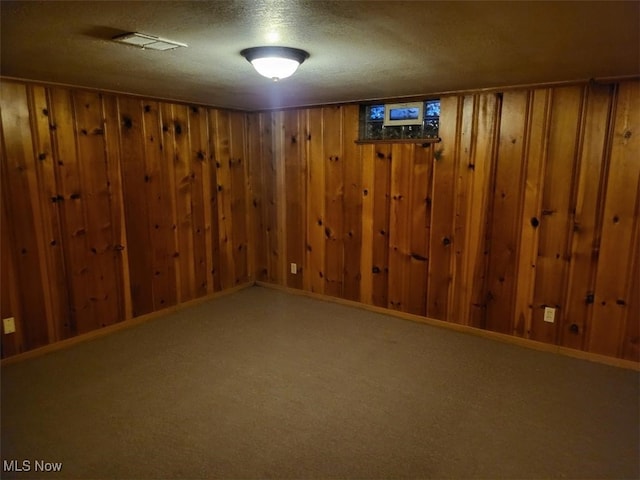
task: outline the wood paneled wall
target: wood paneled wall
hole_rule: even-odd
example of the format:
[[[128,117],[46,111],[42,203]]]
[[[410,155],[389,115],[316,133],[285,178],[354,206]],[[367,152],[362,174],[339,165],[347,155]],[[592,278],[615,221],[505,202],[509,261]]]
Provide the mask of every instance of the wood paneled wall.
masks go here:
[[[640,82],[633,81],[446,96],[441,99],[441,142],[434,144],[358,144],[358,106],[344,105],[259,113],[243,113],[12,81],[0,82],[2,204],[1,213],[1,314],[16,317],[16,333],[1,336],[3,358],[203,296],[253,279],[609,356],[640,361]],[[555,324],[543,322],[544,306],[557,308]]]
[[[8,356],[149,313],[249,281],[253,268],[249,262],[245,114],[241,113],[10,81],[0,82],[2,205],[2,318],[16,317],[16,333],[2,335],[2,357]]]
[[[604,355],[640,361],[640,279],[640,82],[628,81],[616,84],[568,86],[442,97],[440,142],[426,147],[413,144],[355,144],[358,133],[358,106],[349,105],[247,114],[252,238],[256,245],[254,260],[259,280]],[[545,306],[557,308],[555,324],[543,321]],[[297,274],[291,274],[290,263],[297,263]]]

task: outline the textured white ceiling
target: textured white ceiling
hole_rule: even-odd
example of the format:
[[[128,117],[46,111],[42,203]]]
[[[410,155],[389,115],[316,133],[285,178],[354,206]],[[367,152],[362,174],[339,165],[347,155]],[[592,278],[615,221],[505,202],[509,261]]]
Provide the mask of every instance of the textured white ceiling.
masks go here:
[[[3,76],[66,84],[223,107],[252,110],[432,94],[449,91],[640,74],[640,1],[543,2],[309,1],[266,0],[201,2],[145,1],[19,2],[1,1],[1,72]],[[275,84],[257,74],[239,53],[242,49],[260,45],[283,45],[306,49],[311,55],[294,76]],[[185,43],[190,47],[164,52],[139,49],[109,41],[116,34],[137,31]]]

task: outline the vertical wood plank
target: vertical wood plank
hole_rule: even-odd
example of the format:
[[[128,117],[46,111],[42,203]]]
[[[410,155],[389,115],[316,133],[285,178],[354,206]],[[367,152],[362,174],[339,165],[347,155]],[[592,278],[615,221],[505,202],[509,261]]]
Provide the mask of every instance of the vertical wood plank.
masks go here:
[[[73,334],[70,328],[69,295],[63,251],[64,247],[59,212],[60,202],[53,202],[52,198],[57,198],[56,161],[51,142],[49,105],[45,88],[33,86],[29,89],[31,94],[31,102],[30,107],[33,137],[38,160],[35,165],[38,181],[40,206],[43,217],[42,230],[48,252],[45,256],[47,262],[48,280],[45,290],[49,290],[51,307],[51,322],[49,335],[54,341],[69,337]]]
[[[478,110],[477,103],[477,97],[469,95],[459,99],[459,120],[455,141],[458,165],[454,187],[454,235],[453,274],[449,310],[450,321],[458,323],[465,323],[463,313],[467,305],[468,290],[466,268],[468,259],[466,255],[471,234],[469,230],[471,201],[475,167],[474,158],[476,127]]]
[[[221,285],[223,289],[232,287],[235,282],[235,259],[233,249],[233,231],[232,206],[230,160],[230,136],[229,113],[222,110],[215,110],[214,116],[215,120],[213,124],[214,131],[217,185],[218,220],[219,236],[219,245],[221,272]]]
[[[179,298],[181,302],[187,301],[196,297],[195,257],[194,246],[194,222],[193,199],[195,188],[195,175],[192,169],[192,152],[189,133],[190,129],[188,107],[183,105],[171,105],[170,116],[163,116],[163,129],[169,136],[168,142],[173,141],[174,148],[173,157],[175,185],[176,223],[178,238],[178,267],[180,271]]]
[[[76,138],[76,131],[80,133],[76,124],[73,94],[72,90],[57,88],[51,89],[50,106],[53,121],[55,126],[52,134],[57,162],[58,197],[65,249],[65,258],[69,280],[70,304],[70,327],[73,334],[83,333],[99,327],[96,309],[97,293],[93,284],[95,268],[90,257],[95,255],[91,249],[97,250],[89,236],[90,229],[87,208],[92,190],[90,185],[83,185],[80,154],[80,140]]]
[[[389,267],[389,239],[390,217],[390,200],[392,152],[390,145],[377,145],[375,149],[374,161],[373,235],[372,262],[372,290],[371,297],[373,305],[384,307],[388,307]]]
[[[480,320],[484,315],[484,288],[486,269],[486,237],[488,222],[490,217],[489,212],[491,185],[495,154],[494,149],[495,141],[498,103],[496,94],[486,94],[475,97],[473,104],[473,116],[471,124],[471,131],[466,133],[468,140],[463,137],[461,143],[464,149],[469,148],[469,154],[461,158],[459,175],[466,183],[466,195],[460,198],[460,209],[464,208],[464,214],[456,219],[456,225],[464,220],[462,231],[456,232],[458,243],[455,254],[461,249],[459,263],[456,267],[456,292],[452,294],[457,303],[456,311],[452,316],[452,320],[468,325],[479,326]],[[464,122],[461,133],[465,136],[465,126],[469,124]]]
[[[230,145],[229,170],[231,185],[231,215],[233,219],[232,228],[232,234],[233,238],[232,247],[234,258],[234,285],[247,282],[249,278],[248,265],[248,242],[246,224],[247,215],[245,198],[246,196],[244,166],[245,162],[244,151],[244,115],[239,112],[231,112],[229,116]]]
[[[280,201],[284,201],[286,206],[286,244],[287,252],[284,260],[286,264],[286,285],[292,288],[302,289],[303,285],[303,273],[305,243],[305,230],[304,213],[305,205],[304,184],[300,181],[305,179],[303,137],[300,126],[299,112],[295,110],[284,111],[283,118],[283,148],[285,177],[284,182],[285,188],[283,193],[284,197]],[[294,275],[289,267],[294,262],[299,270]]]
[[[573,230],[571,252],[571,258],[568,275],[566,311],[561,320],[561,342],[563,346],[578,349],[584,349],[585,335],[588,323],[593,311],[593,295],[597,258],[597,250],[599,246],[599,231],[601,227],[601,211],[604,193],[603,189],[606,176],[605,145],[610,121],[612,90],[611,86],[598,86],[592,85],[588,88],[583,124],[579,162],[577,166],[578,178],[575,207],[572,225]]]
[[[492,203],[492,216],[490,230],[489,263],[486,286],[487,290],[486,322],[481,327],[504,333],[512,333],[515,287],[517,280],[517,269],[520,217],[520,209],[523,172],[526,168],[525,155],[525,135],[529,104],[529,91],[511,91],[503,94],[497,160],[494,183],[494,191]]]
[[[86,317],[77,316],[78,332],[86,332],[118,322],[123,318],[120,302],[119,286],[116,282],[119,259],[115,249],[109,191],[109,181],[106,162],[102,100],[100,94],[78,91],[72,95],[78,158],[78,167],[75,174],[79,175],[77,185],[79,189],[71,194],[64,204],[66,210],[71,202],[83,204],[83,210],[87,251],[85,255],[85,266],[89,269],[86,279],[90,282],[89,297],[86,301],[92,307],[82,310]],[[63,131],[56,129],[56,135],[60,135]]]
[[[640,82],[625,82],[620,85],[615,110],[615,117],[611,139],[610,162],[607,181],[595,290],[595,300],[593,316],[589,333],[588,350],[595,353],[613,356],[621,355],[625,328],[624,324],[629,302],[627,285],[631,284],[630,271],[634,225],[638,220],[634,195],[638,196],[638,183],[640,179],[640,96]]]
[[[342,155],[343,140],[342,135],[342,107],[332,106],[322,108],[323,122],[323,150],[325,166],[325,210],[324,214],[325,254],[325,282],[324,293],[331,296],[342,297],[344,285],[344,245],[343,241],[344,183],[344,159]]]
[[[413,154],[415,146],[406,144],[392,145],[390,195],[389,238],[388,307],[395,310],[406,311],[407,306],[403,302],[405,288],[409,288],[405,278],[408,274],[410,254],[410,243],[409,234],[412,198],[411,191],[411,177],[413,170]]]
[[[173,183],[170,179],[173,174],[173,159],[165,156],[164,150],[162,128],[162,116],[158,102],[145,101],[143,107],[143,130],[144,134],[146,185],[147,191],[148,219],[137,220],[146,223],[150,240],[148,247],[151,251],[151,276],[153,305],[154,311],[177,304],[178,294],[176,280],[176,264],[175,255],[177,248],[174,232],[176,223],[173,215],[172,188]]]
[[[622,358],[638,362],[640,361],[640,295],[637,294],[640,292],[640,221],[636,220],[635,226],[634,239],[632,243],[635,252],[631,261],[630,280],[628,287],[627,296],[629,300],[626,318],[626,329],[622,346]],[[640,214],[640,190],[636,196],[636,219]]]
[[[443,320],[450,320],[448,308],[449,304],[453,271],[452,259],[454,246],[454,202],[455,176],[458,162],[457,125],[461,106],[457,97],[443,97],[441,101],[441,108],[440,135],[442,142],[437,145],[435,152],[432,194],[432,213],[431,217],[429,267],[429,287],[427,303],[427,315],[432,318]]]
[[[285,196],[285,162],[284,112],[277,112],[273,114],[274,150],[273,164],[272,165],[275,183],[275,197],[274,201],[276,218],[276,229],[274,254],[272,258],[273,262],[273,269],[276,273],[276,277],[280,285],[286,285],[288,266],[286,257],[287,253],[287,238],[286,234],[287,224],[287,216]]]
[[[278,213],[277,206],[278,204],[276,178],[276,129],[274,113],[262,113],[261,118],[262,142],[262,171],[265,196],[264,215],[265,232],[266,238],[266,249],[267,281],[278,284],[280,277],[279,259],[280,255],[279,249],[278,224]]]
[[[113,235],[115,246],[115,254],[119,256],[117,273],[118,277],[120,301],[122,310],[122,319],[127,320],[133,318],[129,265],[127,242],[125,209],[124,205],[120,145],[120,116],[118,108],[118,97],[111,95],[102,95],[105,131],[105,144],[109,184],[108,188],[112,215]]]
[[[212,270],[211,243],[211,216],[209,199],[211,194],[210,175],[210,160],[208,133],[207,111],[204,107],[190,106],[188,110],[188,115],[190,155],[190,167],[192,182],[192,194],[191,198],[193,249],[195,297],[201,297],[213,291],[211,275]],[[240,193],[244,194],[244,188],[239,188]]]
[[[44,260],[37,241],[39,228],[38,195],[34,165],[33,139],[31,134],[27,90],[25,86],[17,83],[2,81],[0,85],[0,117],[2,121],[3,147],[2,169],[3,195],[12,237],[10,254],[16,263],[16,275],[19,286],[20,320],[25,348],[29,349],[44,345],[50,341],[46,311],[46,302],[43,290],[43,274],[42,267]]]
[[[558,325],[562,323],[567,269],[570,258],[569,249],[571,242],[571,234],[570,215],[573,209],[573,200],[575,180],[573,173],[576,165],[576,149],[582,105],[583,92],[582,87],[555,88],[553,95],[546,168],[542,196],[542,209],[540,217],[538,257],[536,264],[536,276],[533,303],[533,311],[530,338],[549,343],[557,343]],[[556,323],[543,322],[545,305],[556,308]]]
[[[16,268],[15,255],[16,251],[13,244],[13,230],[9,227],[10,217],[7,210],[8,200],[5,196],[9,190],[6,181],[5,169],[7,160],[1,121],[0,124],[0,159],[2,176],[0,177],[2,189],[2,203],[0,207],[0,260],[2,267],[0,271],[0,313],[2,318],[15,317],[15,333],[8,333],[2,332],[1,350],[1,357],[5,358],[20,353],[26,349],[23,332],[25,327],[25,320],[20,303],[19,288],[19,282],[20,278]]]
[[[265,131],[265,123],[268,128],[271,122],[265,121],[265,114],[247,114],[247,133],[246,137],[249,143],[248,162],[250,193],[250,201],[253,223],[251,237],[254,255],[254,274],[256,280],[263,281],[268,280],[268,267],[267,263],[268,247],[268,237],[266,224],[267,204],[265,191],[264,166],[267,157],[270,153],[270,148],[267,148],[271,140],[270,131]]]
[[[207,112],[208,166],[207,171],[208,179],[203,181],[203,186],[205,197],[207,204],[205,211],[207,217],[206,221],[209,227],[207,243],[208,269],[209,277],[212,291],[218,291],[222,289],[221,270],[222,270],[220,248],[219,208],[218,193],[218,139],[216,136],[216,109],[208,109]]]
[[[120,151],[123,197],[126,225],[126,234],[127,242],[125,247],[128,251],[130,286],[131,291],[132,315],[134,317],[153,311],[153,293],[152,280],[153,262],[152,253],[149,247],[151,243],[147,221],[149,217],[149,211],[146,192],[147,188],[142,111],[143,112],[142,100],[127,97],[123,97],[118,100],[120,129]]]
[[[523,195],[523,212],[521,217],[520,234],[520,253],[518,261],[518,281],[516,286],[514,322],[513,335],[529,337],[531,331],[532,319],[533,298],[536,281],[538,250],[542,203],[542,194],[544,187],[544,173],[546,169],[547,153],[549,138],[551,103],[551,92],[547,89],[540,89],[532,92],[531,107],[528,120],[529,128],[527,146],[527,162]]]
[[[410,198],[411,203],[408,229],[409,247],[406,270],[406,285],[403,293],[404,311],[422,316],[426,316],[429,240],[431,211],[429,200],[432,185],[433,145],[428,147],[416,146],[413,150],[413,169],[411,173]]]
[[[359,147],[362,163],[362,235],[360,255],[360,268],[361,272],[360,293],[360,301],[366,304],[372,304],[373,284],[373,239],[375,235],[374,230],[374,199],[376,195],[375,187],[375,167],[376,157],[374,145],[363,145]]]
[[[325,167],[323,141],[323,110],[319,108],[308,109],[307,143],[308,153],[308,186],[307,207],[308,211],[307,218],[307,236],[308,242],[306,264],[310,280],[310,291],[321,294],[325,292],[325,201]]]
[[[362,186],[362,163],[361,150],[355,143],[358,137],[359,129],[359,107],[355,105],[348,105],[343,107],[343,152],[344,174],[344,277],[343,298],[356,301],[360,301],[361,263],[363,199]]]

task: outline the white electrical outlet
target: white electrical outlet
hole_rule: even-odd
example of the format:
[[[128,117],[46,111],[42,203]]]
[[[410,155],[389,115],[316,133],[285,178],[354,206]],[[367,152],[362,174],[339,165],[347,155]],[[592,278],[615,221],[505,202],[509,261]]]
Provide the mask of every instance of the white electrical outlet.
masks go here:
[[[3,318],[3,325],[4,333],[7,334],[14,333],[15,331],[15,318],[13,317]]]
[[[554,323],[555,319],[555,313],[556,309],[551,307],[545,307],[544,312],[544,321],[550,323]]]
[[[290,267],[291,274],[297,274],[297,265],[296,263],[292,263],[291,262]]]

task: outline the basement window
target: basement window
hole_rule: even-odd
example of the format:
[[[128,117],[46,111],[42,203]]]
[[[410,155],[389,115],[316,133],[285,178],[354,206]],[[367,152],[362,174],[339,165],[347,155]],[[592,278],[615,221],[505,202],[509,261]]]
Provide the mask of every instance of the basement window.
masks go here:
[[[381,141],[412,140],[437,140],[439,129],[440,99],[430,99],[423,102],[416,102],[409,104],[373,104],[360,106],[360,141]],[[392,110],[420,112],[420,117],[402,122],[394,121]],[[401,125],[396,123],[406,123]]]

